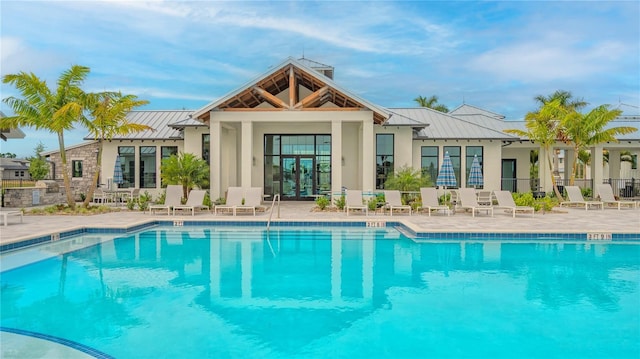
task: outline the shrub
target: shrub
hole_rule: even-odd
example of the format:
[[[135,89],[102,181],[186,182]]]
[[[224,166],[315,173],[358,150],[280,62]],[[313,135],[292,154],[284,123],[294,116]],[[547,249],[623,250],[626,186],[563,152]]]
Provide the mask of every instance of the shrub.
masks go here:
[[[344,195],[341,195],[341,196],[335,199],[334,202],[334,203],[339,210],[344,210],[346,204],[346,200]]]
[[[318,206],[320,210],[324,210],[330,203],[330,200],[325,196],[320,197],[316,198],[315,202],[317,206]]]
[[[140,211],[146,211],[148,208],[149,203],[150,203],[152,198],[151,194],[147,191],[145,191],[144,194],[140,195],[138,202],[138,204]]]
[[[135,207],[137,202],[136,199],[132,198],[129,198],[126,205],[127,209],[132,210],[134,210]]]

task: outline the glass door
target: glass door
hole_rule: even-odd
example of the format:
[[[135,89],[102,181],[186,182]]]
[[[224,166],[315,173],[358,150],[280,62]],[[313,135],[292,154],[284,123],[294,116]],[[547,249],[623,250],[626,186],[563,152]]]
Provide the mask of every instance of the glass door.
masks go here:
[[[312,200],[315,192],[314,183],[315,174],[314,173],[314,160],[313,156],[304,156],[295,155],[291,156],[282,156],[281,174],[282,182],[281,192],[283,200],[301,200],[308,199]]]
[[[516,159],[503,159],[502,162],[502,187],[501,185],[502,190],[506,190],[512,192],[517,192],[516,166]]]

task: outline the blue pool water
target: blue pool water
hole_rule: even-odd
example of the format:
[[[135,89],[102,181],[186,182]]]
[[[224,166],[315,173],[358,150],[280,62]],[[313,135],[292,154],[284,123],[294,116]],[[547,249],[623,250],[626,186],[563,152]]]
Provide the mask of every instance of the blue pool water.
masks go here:
[[[88,234],[46,246],[2,255],[1,290],[1,326],[49,335],[85,345],[117,358],[222,358],[227,357],[310,358],[344,357],[359,358],[636,358],[640,357],[640,245],[632,243],[477,241],[413,242],[391,228],[303,227],[266,231],[261,228],[188,227],[180,228],[159,226],[126,235]]]

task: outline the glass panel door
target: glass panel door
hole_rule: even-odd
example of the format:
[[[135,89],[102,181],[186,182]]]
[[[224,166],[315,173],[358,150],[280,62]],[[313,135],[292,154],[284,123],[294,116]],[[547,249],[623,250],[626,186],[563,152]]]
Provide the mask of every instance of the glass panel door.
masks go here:
[[[290,200],[313,199],[312,195],[315,193],[314,182],[315,175],[314,166],[314,158],[311,156],[282,156],[281,176],[282,180],[282,186],[281,193],[283,199]]]
[[[516,166],[516,159],[503,159],[502,162],[502,187],[501,185],[502,190],[506,190],[512,192],[517,192]]]

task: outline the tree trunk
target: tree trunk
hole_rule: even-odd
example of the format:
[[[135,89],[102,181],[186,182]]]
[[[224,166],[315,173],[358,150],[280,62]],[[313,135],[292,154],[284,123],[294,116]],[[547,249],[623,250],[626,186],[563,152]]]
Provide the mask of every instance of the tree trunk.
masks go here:
[[[64,144],[64,140],[63,131],[58,132],[58,137],[60,152],[64,185],[67,199],[68,206],[72,209],[75,209],[75,200],[73,194],[71,190],[71,183],[69,173],[68,166]]]

